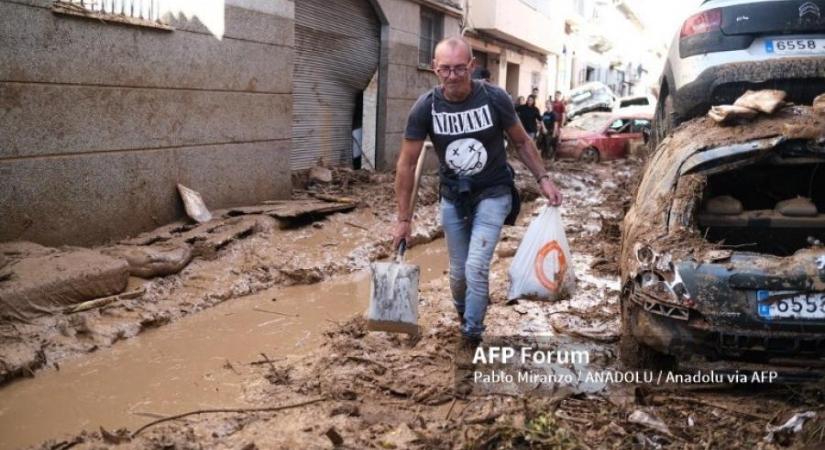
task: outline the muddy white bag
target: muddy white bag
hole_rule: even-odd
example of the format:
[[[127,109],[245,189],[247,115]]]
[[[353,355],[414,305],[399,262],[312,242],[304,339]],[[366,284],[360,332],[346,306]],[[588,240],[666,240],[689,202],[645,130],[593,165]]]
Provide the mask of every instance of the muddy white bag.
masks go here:
[[[509,300],[522,298],[548,300],[557,300],[570,297],[575,289],[576,280],[572,265],[572,261],[559,208],[545,206],[537,217],[532,220],[520,244],[509,269],[510,287],[508,294]]]

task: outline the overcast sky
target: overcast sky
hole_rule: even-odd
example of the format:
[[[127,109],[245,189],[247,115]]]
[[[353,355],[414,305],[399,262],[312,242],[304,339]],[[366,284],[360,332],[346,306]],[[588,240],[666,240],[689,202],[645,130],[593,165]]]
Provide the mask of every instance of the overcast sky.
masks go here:
[[[668,45],[686,17],[701,4],[701,0],[639,0],[639,5],[643,7],[638,12],[642,21],[651,28],[652,33]]]

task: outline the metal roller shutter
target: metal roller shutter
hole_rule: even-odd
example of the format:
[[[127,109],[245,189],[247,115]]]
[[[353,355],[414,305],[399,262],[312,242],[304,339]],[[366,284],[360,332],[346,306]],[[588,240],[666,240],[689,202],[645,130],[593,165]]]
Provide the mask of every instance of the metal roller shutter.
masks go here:
[[[380,24],[368,0],[295,0],[295,32],[296,54],[293,82],[293,131],[290,164],[292,170],[306,169],[316,164],[321,157],[327,165],[349,165],[352,161],[352,118],[355,106],[356,96],[366,88],[378,66],[380,46]]]

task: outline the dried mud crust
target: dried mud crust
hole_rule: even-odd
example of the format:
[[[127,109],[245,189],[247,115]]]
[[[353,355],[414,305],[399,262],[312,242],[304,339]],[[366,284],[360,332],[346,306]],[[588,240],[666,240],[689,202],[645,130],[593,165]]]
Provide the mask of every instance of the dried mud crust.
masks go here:
[[[203,225],[178,222],[98,250],[116,254],[124,248],[137,245],[170,245],[191,248],[194,259],[177,274],[149,279],[130,277],[126,292],[138,291],[145,292],[135,298],[119,300],[99,308],[72,314],[57,313],[26,321],[0,321],[0,385],[18,377],[31,376],[40,368],[58,364],[63,358],[95,351],[142,332],[231,299],[249,295],[277,285],[313,284],[335,275],[363,269],[371,261],[391,254],[390,242],[395,203],[391,174],[373,174],[333,168],[333,183],[312,184],[297,192],[293,199],[316,203],[321,198],[352,200],[357,206],[354,211],[307,220],[303,223],[286,222],[262,213],[267,207],[235,208],[213,212],[217,218]],[[440,236],[441,232],[436,214],[437,178],[431,175],[422,177],[413,244],[428,242]],[[22,243],[17,258],[57,254],[63,251]]]

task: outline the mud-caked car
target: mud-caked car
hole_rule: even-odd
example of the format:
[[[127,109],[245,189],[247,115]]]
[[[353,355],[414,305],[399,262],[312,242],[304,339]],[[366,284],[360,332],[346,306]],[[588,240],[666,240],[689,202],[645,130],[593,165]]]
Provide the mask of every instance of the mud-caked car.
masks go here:
[[[808,373],[810,368],[825,370],[825,115],[818,115],[808,106],[790,106],[746,124],[722,127],[704,116],[683,124],[657,148],[645,170],[632,205],[623,221],[621,258],[622,360],[628,366],[649,367],[694,361],[743,361],[742,365],[785,367],[788,373]]]

